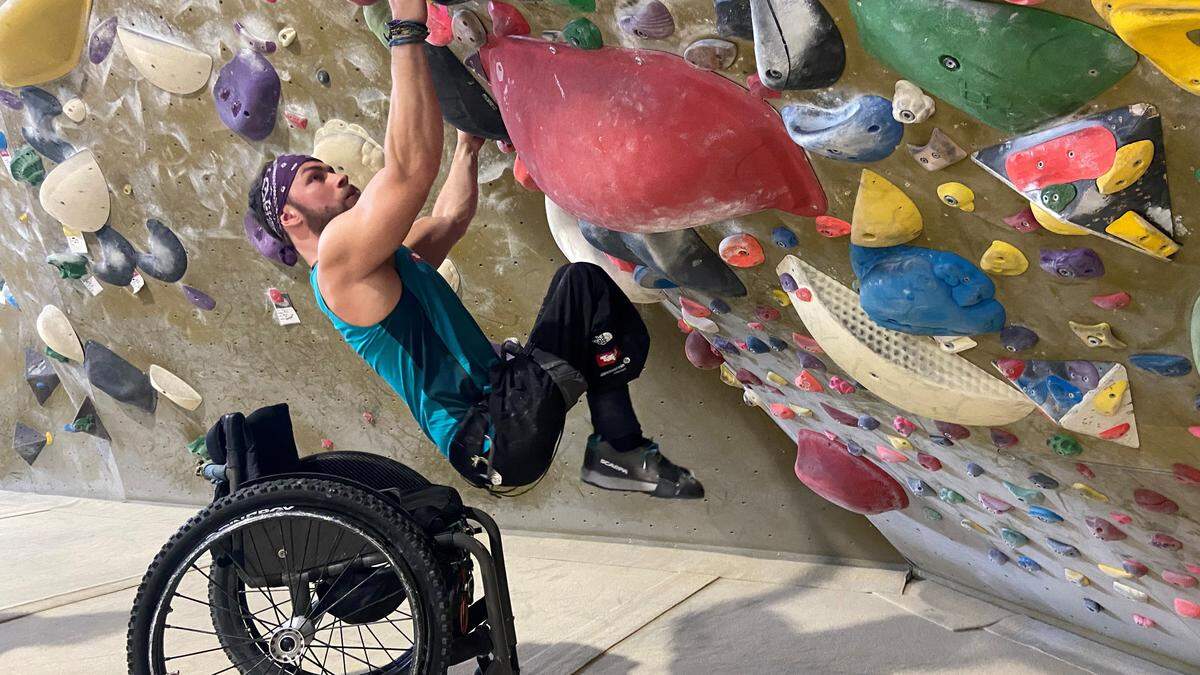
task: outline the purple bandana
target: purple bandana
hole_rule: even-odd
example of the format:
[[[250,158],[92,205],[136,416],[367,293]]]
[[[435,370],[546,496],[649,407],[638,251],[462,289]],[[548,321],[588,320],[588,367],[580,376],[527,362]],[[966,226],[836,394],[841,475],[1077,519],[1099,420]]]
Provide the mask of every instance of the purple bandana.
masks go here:
[[[280,218],[294,180],[302,164],[311,161],[319,161],[314,157],[306,155],[281,155],[273,161],[264,173],[260,189],[261,200],[266,221],[264,225],[269,234],[280,241],[286,241]]]

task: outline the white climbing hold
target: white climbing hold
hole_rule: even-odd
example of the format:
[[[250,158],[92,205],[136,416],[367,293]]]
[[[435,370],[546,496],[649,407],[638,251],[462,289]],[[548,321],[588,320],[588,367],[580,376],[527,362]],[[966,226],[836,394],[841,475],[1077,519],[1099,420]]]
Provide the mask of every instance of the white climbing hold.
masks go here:
[[[554,241],[565,257],[572,262],[588,262],[600,267],[612,278],[631,301],[640,304],[658,303],[667,297],[661,290],[646,288],[637,283],[630,272],[622,271],[608,256],[591,245],[582,234],[577,218],[563,209],[546,197],[545,203],[548,225]]]
[[[87,112],[87,107],[85,102],[78,98],[73,98],[63,104],[63,111],[67,118],[76,123],[80,123],[85,119]]]
[[[933,341],[881,328],[861,310],[857,293],[794,256],[787,256],[776,269],[779,274],[790,274],[799,286],[793,306],[813,337],[829,357],[850,376],[879,397],[911,413],[964,425],[1000,426],[1020,420],[1036,408],[1017,391],[960,357],[944,352]]]
[[[297,32],[295,28],[291,26],[287,26],[280,30],[277,36],[279,43],[282,47],[288,47],[293,43],[297,36]]]
[[[192,411],[199,407],[202,402],[202,398],[198,392],[179,377],[159,365],[151,365],[148,370],[149,379],[152,387],[160,394],[186,410]]]
[[[935,102],[930,96],[926,95],[920,87],[911,82],[901,79],[896,82],[893,100],[893,117],[898,121],[905,124],[911,124],[923,122],[930,118],[935,112]]]
[[[213,61],[211,56],[193,48],[181,45],[123,27],[118,27],[118,34],[123,48],[131,63],[150,83],[169,92],[182,95],[190,94],[205,86],[211,75]]]
[[[86,149],[73,155],[57,166],[46,176],[40,188],[39,199],[43,209],[69,229],[79,232],[94,232],[104,227],[110,217],[110,199],[106,180],[92,152]]]
[[[46,305],[39,315],[36,321],[36,329],[39,336],[48,347],[62,356],[78,363],[82,363],[84,359],[84,352],[78,336],[66,315],[55,305]]]
[[[456,294],[461,297],[462,281],[458,268],[452,259],[447,257],[438,268],[438,272]]]
[[[1140,444],[1131,390],[1128,384],[1128,374],[1124,365],[1117,363],[1105,372],[1095,388],[1086,392],[1081,401],[1068,410],[1058,421],[1059,426],[1067,430],[1094,437],[1105,438],[1115,443],[1137,449]],[[1106,432],[1128,424],[1123,434],[1115,436]]]
[[[373,139],[362,126],[337,119],[329,119],[315,134],[312,155],[332,166],[337,173],[347,174],[352,185],[362,190],[366,188],[370,180],[384,165],[384,148]]]

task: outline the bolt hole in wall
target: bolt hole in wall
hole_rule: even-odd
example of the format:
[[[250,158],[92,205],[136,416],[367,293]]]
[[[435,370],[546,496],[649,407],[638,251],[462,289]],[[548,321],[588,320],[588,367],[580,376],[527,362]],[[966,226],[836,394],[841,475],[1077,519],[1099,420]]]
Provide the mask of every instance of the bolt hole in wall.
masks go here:
[[[711,487],[702,505],[664,504],[580,487],[574,463],[590,429],[583,409],[571,417],[564,450],[545,486],[497,510],[502,522],[525,527],[897,562],[900,556],[850,511],[862,512],[916,566],[1142,649],[1197,664],[1199,467],[1194,350],[1200,348],[1200,320],[1191,317],[1200,275],[1187,250],[1198,185],[1192,173],[1200,143],[1188,130],[1200,84],[1195,20],[1164,21],[1166,0],[1022,3],[904,0],[748,2],[662,1],[577,6],[467,2],[447,42],[455,80],[478,97],[455,121],[480,126],[501,117],[509,143],[486,146],[481,163],[502,168],[483,185],[477,222],[454,253],[468,307],[493,339],[526,334],[553,269],[565,259],[598,263],[640,305],[655,344],[650,366],[634,389],[645,429]],[[349,3],[191,2],[184,8],[119,0],[57,2],[52,13],[34,0],[9,0],[0,9],[0,70],[6,228],[0,229],[0,371],[11,399],[0,420],[18,432],[4,461],[3,487],[145,499],[204,499],[187,446],[219,413],[289,400],[302,447],[364,448],[405,460],[436,481],[460,484],[389,392],[321,320],[302,266],[246,240],[244,184],[268,156],[287,151],[325,154],[361,182],[381,166],[388,68],[369,13]],[[82,353],[87,344],[105,346],[131,381],[108,382]],[[1114,587],[1104,569],[1138,569]],[[1095,578],[1087,588],[1068,581],[1065,569]],[[358,422],[368,400],[381,428]],[[1100,517],[1124,536],[1094,535]],[[503,73],[515,76],[508,89],[489,87]],[[627,99],[604,99],[620,83]]]

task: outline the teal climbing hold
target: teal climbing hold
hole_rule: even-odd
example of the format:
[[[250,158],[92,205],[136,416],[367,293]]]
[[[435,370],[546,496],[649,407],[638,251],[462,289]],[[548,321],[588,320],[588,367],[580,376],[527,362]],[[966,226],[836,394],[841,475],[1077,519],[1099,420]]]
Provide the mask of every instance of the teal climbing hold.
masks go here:
[[[1000,531],[1001,538],[1012,547],[1015,548],[1022,546],[1028,543],[1028,539],[1024,534],[1010,528],[1001,528]]]
[[[926,518],[931,521],[939,521],[943,519],[943,515],[937,510],[927,506],[924,509],[924,513]]]
[[[940,488],[938,495],[939,499],[950,504],[957,504],[965,502],[965,497],[951,488]]]
[[[1055,523],[1062,522],[1063,518],[1058,514],[1050,509],[1038,506],[1031,506],[1029,509],[1029,514],[1037,519],[1047,523]]]
[[[1018,486],[1008,481],[1002,481],[1004,486],[1015,497],[1020,501],[1027,504],[1040,504],[1044,499],[1044,494],[1035,489],[1025,488]]]
[[[1077,439],[1070,435],[1065,433],[1058,433],[1047,440],[1048,445],[1055,453],[1066,457],[1080,455],[1084,449]]]

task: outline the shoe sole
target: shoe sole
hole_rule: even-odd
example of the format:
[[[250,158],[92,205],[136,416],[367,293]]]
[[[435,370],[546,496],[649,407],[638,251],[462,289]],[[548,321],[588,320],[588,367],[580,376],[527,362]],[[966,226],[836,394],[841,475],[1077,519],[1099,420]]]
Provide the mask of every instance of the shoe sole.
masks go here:
[[[606,490],[652,493],[657,489],[657,483],[636,480],[611,476],[593,470],[584,469],[581,474],[581,478],[584,482]]]

